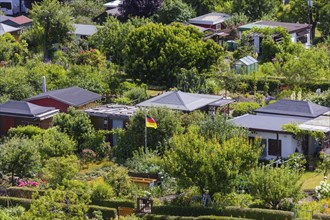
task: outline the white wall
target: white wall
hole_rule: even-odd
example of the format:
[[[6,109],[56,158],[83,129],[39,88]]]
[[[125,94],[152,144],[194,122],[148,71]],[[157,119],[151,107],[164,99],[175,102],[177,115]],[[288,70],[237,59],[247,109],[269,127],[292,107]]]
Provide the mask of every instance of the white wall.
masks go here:
[[[297,41],[297,34],[295,33],[290,34],[291,36],[291,41],[294,43],[298,42]]]
[[[289,134],[281,134],[280,132],[279,136],[279,140],[281,140],[281,142],[282,150],[281,148],[282,153],[281,157],[286,158],[290,155],[294,153],[295,153],[297,147],[300,153],[303,153],[301,147],[299,146],[298,148],[297,144],[298,146],[297,140],[296,140]],[[268,155],[268,139],[277,139],[277,134],[275,133],[269,132],[265,132],[257,131],[259,132],[254,132],[254,134],[250,134],[249,136],[254,137],[260,136],[262,139],[266,139],[266,149],[267,155],[265,159],[274,159],[277,157]]]

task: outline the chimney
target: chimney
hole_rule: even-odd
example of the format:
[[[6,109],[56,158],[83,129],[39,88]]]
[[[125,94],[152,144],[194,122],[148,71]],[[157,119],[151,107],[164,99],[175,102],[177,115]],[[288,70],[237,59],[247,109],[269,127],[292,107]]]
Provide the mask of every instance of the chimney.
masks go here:
[[[42,92],[45,93],[47,91],[46,86],[46,80],[45,76],[42,76]]]

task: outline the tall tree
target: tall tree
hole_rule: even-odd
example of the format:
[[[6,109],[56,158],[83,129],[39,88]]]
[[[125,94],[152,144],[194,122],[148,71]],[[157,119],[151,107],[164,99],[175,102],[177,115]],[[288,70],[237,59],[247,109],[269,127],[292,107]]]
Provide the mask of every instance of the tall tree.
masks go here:
[[[161,6],[162,4],[162,0],[123,0],[123,2],[119,7],[119,11],[126,17],[132,17],[136,16],[143,17],[149,17],[153,15]]]
[[[34,23],[32,31],[36,34],[40,35],[40,39],[43,41],[38,43],[43,43],[44,56],[45,60],[49,60],[49,51],[53,43],[61,43],[65,42],[68,38],[68,32],[72,30],[71,8],[61,3],[57,0],[45,0],[39,3],[34,3],[32,9],[30,13]]]
[[[202,33],[198,31],[195,27],[189,26],[184,26],[178,23],[174,23],[170,26],[150,23],[132,31],[129,35],[125,51],[125,69],[129,76],[136,80],[140,80],[146,83],[171,87],[177,82],[177,74],[181,68],[190,69],[195,66],[199,72],[206,71],[222,57],[224,53],[222,47],[211,40],[204,42],[202,39]]]
[[[165,0],[161,8],[158,12],[157,15],[158,15],[157,20],[165,24],[168,24],[172,22],[182,22],[186,21],[190,18],[194,17],[196,13],[195,13],[194,9],[190,5],[186,3],[181,0]]]

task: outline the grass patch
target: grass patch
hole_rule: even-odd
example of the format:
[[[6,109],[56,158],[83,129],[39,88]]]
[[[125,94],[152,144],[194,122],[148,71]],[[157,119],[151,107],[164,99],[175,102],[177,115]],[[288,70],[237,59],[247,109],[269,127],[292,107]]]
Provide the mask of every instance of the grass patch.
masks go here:
[[[302,189],[304,190],[308,190],[313,189],[317,186],[319,185],[320,181],[324,180],[323,179],[323,174],[316,172],[305,172],[302,176],[301,180],[303,181]],[[328,177],[329,179],[329,176]]]
[[[167,91],[157,90],[152,90],[148,89],[147,92],[148,96],[151,97],[158,96],[158,95],[163,93]]]
[[[79,174],[85,174],[94,170],[108,165],[112,165],[113,163],[110,161],[96,161],[98,162],[93,162],[87,163],[87,164],[82,166],[82,168],[79,172]]]

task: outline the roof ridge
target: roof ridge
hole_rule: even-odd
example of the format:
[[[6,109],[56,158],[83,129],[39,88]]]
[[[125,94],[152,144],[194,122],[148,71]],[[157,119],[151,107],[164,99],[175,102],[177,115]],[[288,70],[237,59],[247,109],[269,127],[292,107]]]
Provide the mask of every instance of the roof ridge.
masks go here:
[[[178,97],[182,104],[187,110],[188,108],[185,103],[182,99],[180,95],[178,94],[181,93],[179,94],[184,93],[179,90],[178,90],[176,91],[175,92],[176,96]]]

